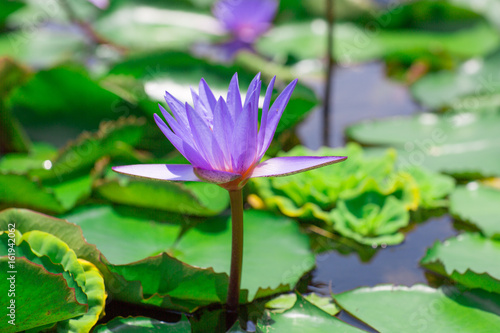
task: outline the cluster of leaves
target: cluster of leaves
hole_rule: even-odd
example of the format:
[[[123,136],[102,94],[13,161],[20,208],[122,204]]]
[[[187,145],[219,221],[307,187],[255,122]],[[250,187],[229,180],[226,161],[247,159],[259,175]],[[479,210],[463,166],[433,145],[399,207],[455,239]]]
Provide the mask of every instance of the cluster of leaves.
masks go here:
[[[366,154],[359,145],[352,143],[341,149],[322,148],[314,153],[303,147],[298,146],[280,156],[291,156],[315,154],[319,156],[333,155],[348,156],[342,167],[333,166],[312,170],[284,178],[259,178],[251,180],[256,194],[250,197],[250,201],[257,208],[274,210],[288,216],[311,222],[321,220],[333,230],[344,236],[368,245],[397,244],[403,241],[404,235],[398,231],[410,223],[410,211],[420,208],[429,209],[447,206],[447,201],[443,199],[453,190],[455,183],[452,178],[414,166],[402,168],[396,166],[396,154],[394,150],[388,150],[382,153]]]
[[[9,290],[14,302],[10,301],[8,306],[13,309],[11,319],[16,324],[4,326],[5,332],[15,332],[35,328],[39,331],[56,327],[61,331],[88,332],[103,314],[106,295],[104,280],[99,270],[91,263],[77,256],[75,252],[63,241],[52,234],[38,230],[34,230],[22,233],[15,229],[17,220],[7,219],[3,213],[0,222],[4,231],[0,232],[0,265],[4,271],[14,273],[8,276],[11,279],[2,279],[1,285],[5,290]]]

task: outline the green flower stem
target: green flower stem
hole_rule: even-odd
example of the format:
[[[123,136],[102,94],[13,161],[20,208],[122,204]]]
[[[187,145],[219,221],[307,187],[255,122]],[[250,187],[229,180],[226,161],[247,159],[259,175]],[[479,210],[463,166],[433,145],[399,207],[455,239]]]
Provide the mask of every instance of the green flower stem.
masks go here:
[[[232,242],[231,263],[227,303],[228,312],[236,313],[238,311],[241,277],[243,254],[243,200],[242,189],[229,191],[232,217]]]

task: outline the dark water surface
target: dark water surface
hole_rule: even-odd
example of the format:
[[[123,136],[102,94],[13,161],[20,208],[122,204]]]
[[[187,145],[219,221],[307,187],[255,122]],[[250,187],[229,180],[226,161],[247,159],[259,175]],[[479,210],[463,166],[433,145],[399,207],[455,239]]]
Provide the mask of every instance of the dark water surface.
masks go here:
[[[329,146],[335,147],[344,145],[344,131],[345,127],[360,121],[390,116],[411,114],[419,110],[419,106],[413,101],[407,87],[399,83],[387,79],[383,63],[374,62],[351,67],[337,67],[334,72],[331,107],[334,114],[330,116],[330,131]],[[322,144],[322,132],[323,124],[321,108],[317,108],[298,128],[298,135],[304,145],[312,149],[318,149]],[[322,96],[322,85],[313,88]]]
[[[363,286],[372,286],[385,283],[409,286],[418,283],[428,283],[424,274],[425,270],[419,267],[419,260],[426,254],[426,249],[434,244],[438,240],[442,241],[459,233],[453,228],[452,220],[448,215],[438,218],[434,218],[426,222],[417,224],[414,229],[407,233],[405,241],[399,245],[379,249],[369,262],[362,262],[357,254],[342,255],[335,251],[317,255],[317,267],[313,274],[311,290],[328,296],[331,292],[335,294]]]

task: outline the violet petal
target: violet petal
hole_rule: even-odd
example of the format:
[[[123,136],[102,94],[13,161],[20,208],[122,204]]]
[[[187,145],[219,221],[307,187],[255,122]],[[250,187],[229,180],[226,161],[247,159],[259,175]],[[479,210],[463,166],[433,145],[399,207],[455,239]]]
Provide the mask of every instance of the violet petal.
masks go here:
[[[346,160],[347,156],[288,156],[286,157],[278,157],[267,160],[257,165],[252,172],[251,178],[261,177],[284,176],[306,171],[309,170],[340,162]]]
[[[140,164],[136,165],[116,166],[111,169],[116,172],[128,175],[145,178],[169,181],[202,181],[194,174],[192,165],[186,164]]]

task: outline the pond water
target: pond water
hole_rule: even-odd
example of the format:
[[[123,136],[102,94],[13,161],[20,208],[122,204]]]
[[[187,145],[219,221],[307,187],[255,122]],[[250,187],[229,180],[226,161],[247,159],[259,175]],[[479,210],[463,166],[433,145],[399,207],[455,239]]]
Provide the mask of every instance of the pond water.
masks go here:
[[[349,67],[335,67],[332,89],[332,100],[331,109],[334,113],[330,118],[330,132],[329,145],[333,147],[341,146],[345,143],[343,134],[345,127],[359,121],[397,115],[404,115],[411,114],[419,110],[419,106],[414,102],[406,86],[399,83],[388,80],[385,71],[385,64],[376,62]],[[318,108],[303,122],[299,126],[297,133],[303,144],[312,149],[318,149],[322,144],[322,109]],[[313,87],[319,95],[323,94],[322,85]]]

